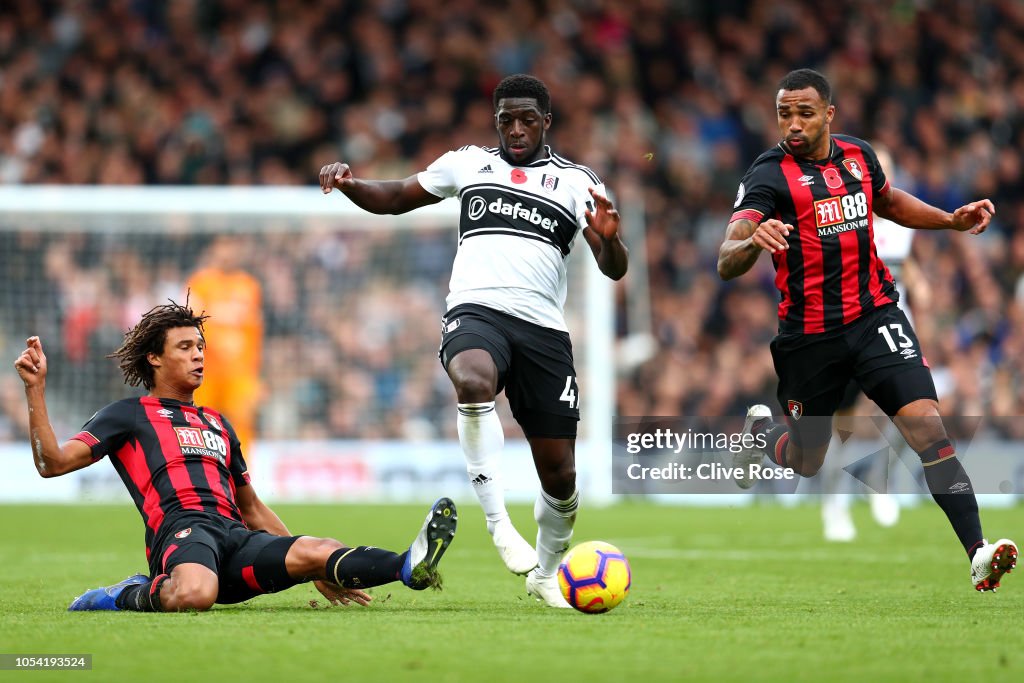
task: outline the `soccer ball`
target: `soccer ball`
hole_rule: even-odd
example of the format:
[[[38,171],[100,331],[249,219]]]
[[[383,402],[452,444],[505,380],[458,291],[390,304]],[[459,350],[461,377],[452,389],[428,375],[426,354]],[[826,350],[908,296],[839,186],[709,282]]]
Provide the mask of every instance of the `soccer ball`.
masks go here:
[[[609,611],[621,603],[628,594],[631,584],[631,569],[623,553],[613,545],[599,541],[590,541],[578,545],[569,551],[562,560],[557,573],[560,589],[568,604],[581,612],[590,613],[601,613]]]

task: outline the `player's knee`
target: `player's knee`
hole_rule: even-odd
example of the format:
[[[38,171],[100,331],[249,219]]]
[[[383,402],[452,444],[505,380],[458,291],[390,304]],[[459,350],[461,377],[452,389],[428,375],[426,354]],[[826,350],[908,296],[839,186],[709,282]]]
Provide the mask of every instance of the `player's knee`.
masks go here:
[[[285,560],[289,573],[296,575],[313,575],[318,570],[323,568],[328,559],[336,550],[346,547],[343,543],[335,539],[304,536],[295,541],[289,549]]]
[[[467,374],[467,375],[457,378],[454,384],[459,403],[482,403],[494,400],[495,394],[495,390],[494,383],[488,378],[479,374]]]
[[[576,487],[576,471],[572,462],[548,466],[538,472],[544,490],[550,495],[562,500],[569,498],[572,494]]]
[[[797,475],[805,478],[812,477],[819,472],[823,464],[827,450],[827,443],[823,446],[812,448],[797,448],[795,449],[791,446],[789,451],[787,451],[787,458],[786,465],[792,468]]]
[[[793,467],[794,471],[798,476],[806,478],[815,476],[821,468],[822,464],[821,462],[801,462],[795,464]]]
[[[161,595],[165,608],[178,611],[191,610],[204,611],[209,609],[215,604],[218,591],[217,586],[206,583],[185,583],[174,588],[170,595]]]

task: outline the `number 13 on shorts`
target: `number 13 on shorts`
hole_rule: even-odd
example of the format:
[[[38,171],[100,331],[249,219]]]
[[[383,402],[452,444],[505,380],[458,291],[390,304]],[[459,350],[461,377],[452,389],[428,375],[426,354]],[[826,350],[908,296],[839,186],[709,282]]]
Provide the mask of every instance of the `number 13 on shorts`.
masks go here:
[[[889,328],[896,332],[896,335],[899,340],[899,349],[906,349],[915,347],[913,341],[905,334],[902,324],[898,323],[890,323],[887,329],[884,325],[878,328],[878,332],[885,340],[890,349],[890,351],[894,353],[898,351],[897,345],[893,335],[890,332]]]
[[[558,400],[568,403],[569,408],[575,409],[579,407],[579,398],[578,389],[576,385],[576,378],[571,375],[566,377],[565,385]]]

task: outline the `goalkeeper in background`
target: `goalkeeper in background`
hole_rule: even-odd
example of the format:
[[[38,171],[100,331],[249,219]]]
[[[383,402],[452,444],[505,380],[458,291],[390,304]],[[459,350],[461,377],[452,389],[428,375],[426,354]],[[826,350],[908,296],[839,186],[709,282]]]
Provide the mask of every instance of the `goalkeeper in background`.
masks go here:
[[[241,267],[242,244],[238,237],[220,237],[215,239],[205,253],[201,268],[191,275],[186,286],[195,308],[210,314],[204,331],[210,343],[205,353],[208,369],[204,374],[204,383],[196,393],[196,400],[201,404],[217,406],[231,417],[240,442],[245,444],[251,457],[254,446],[259,405],[263,395],[263,386],[260,375],[263,343],[262,288],[258,280]]]
[[[349,547],[334,539],[292,535],[277,515],[258,498],[250,482],[237,433],[221,412],[193,403],[193,396],[204,380],[205,362],[204,315],[195,315],[190,308],[172,302],[147,312],[112,356],[118,359],[127,384],[148,388],[149,396],[120,400],[99,410],[74,437],[59,446],[48,416],[44,390],[49,367],[39,337],[32,336],[14,365],[25,386],[34,463],[41,477],[58,477],[90,465],[107,456],[120,476],[144,520],[149,575],[135,575],[113,586],[89,590],[71,602],[70,611],[111,610],[154,611],[207,610],[215,603],[236,603],[312,580],[327,599],[336,604],[368,604],[371,597],[362,589],[399,580],[414,591],[440,586],[436,566],[454,536],[457,519],[453,502],[443,497],[434,504],[408,550],[400,554],[370,546]]]

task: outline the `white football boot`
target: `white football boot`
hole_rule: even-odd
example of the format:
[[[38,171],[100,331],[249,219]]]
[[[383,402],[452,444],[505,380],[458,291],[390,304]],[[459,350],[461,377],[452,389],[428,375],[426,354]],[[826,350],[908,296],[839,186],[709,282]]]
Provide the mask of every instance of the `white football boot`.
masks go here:
[[[825,494],[822,506],[822,517],[824,529],[824,537],[826,541],[835,542],[852,542],[856,537],[856,529],[850,511],[848,498],[842,494]]]
[[[873,517],[878,524],[883,527],[891,527],[898,523],[900,515],[900,506],[898,501],[893,495],[886,493],[875,493],[868,496]]]
[[[571,608],[562,595],[558,582],[557,577],[553,575],[549,577],[539,575],[536,570],[529,572],[525,582],[527,593],[546,605],[550,607],[559,608]]]
[[[971,572],[972,583],[977,591],[994,591],[999,587],[1002,576],[1009,573],[1015,568],[1018,555],[1017,545],[1009,539],[1004,538],[990,544],[986,540],[983,546],[976,552],[972,561]]]
[[[757,480],[751,477],[749,473],[749,466],[762,463],[764,456],[764,452],[756,448],[750,448],[734,453],[732,462],[734,468],[741,468],[742,472],[735,477],[736,484],[743,489],[748,489],[754,486]],[[742,432],[743,435],[751,434],[755,424],[765,419],[770,419],[772,415],[769,407],[762,404],[755,404],[748,409]]]
[[[494,524],[491,534],[493,541],[505,565],[511,573],[524,576],[538,565],[538,556],[536,550],[519,533],[513,525],[510,519],[506,518]]]

